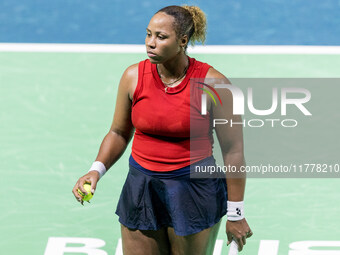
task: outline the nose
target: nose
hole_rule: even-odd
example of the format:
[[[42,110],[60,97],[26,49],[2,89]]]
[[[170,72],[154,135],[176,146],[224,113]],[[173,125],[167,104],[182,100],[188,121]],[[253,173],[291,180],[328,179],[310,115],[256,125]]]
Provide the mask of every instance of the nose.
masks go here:
[[[146,46],[153,49],[156,47],[155,40],[153,36],[148,37],[148,35],[145,40]]]

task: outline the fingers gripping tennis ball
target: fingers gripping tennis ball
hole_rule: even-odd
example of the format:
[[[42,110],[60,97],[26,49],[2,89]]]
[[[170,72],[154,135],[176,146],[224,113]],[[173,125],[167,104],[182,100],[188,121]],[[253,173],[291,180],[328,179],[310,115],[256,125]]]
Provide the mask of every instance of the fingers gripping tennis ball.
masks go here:
[[[78,193],[81,197],[82,196],[83,201],[89,201],[93,196],[91,192],[91,185],[87,183],[86,182],[83,186],[86,191],[87,191],[87,195],[82,192],[82,191],[78,189]]]

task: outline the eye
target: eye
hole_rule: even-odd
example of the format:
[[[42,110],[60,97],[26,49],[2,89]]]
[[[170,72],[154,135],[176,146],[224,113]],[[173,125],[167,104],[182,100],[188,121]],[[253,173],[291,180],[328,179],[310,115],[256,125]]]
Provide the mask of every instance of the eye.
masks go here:
[[[149,38],[151,35],[151,33],[147,32],[146,34]]]
[[[159,35],[158,38],[162,40],[165,39],[167,38],[161,35]]]

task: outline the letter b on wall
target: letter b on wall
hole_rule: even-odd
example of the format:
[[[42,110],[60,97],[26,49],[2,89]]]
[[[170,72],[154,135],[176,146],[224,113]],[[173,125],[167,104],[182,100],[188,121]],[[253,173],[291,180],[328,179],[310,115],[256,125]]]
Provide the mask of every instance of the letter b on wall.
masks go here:
[[[44,255],[64,255],[64,253],[81,253],[91,255],[107,255],[106,251],[99,249],[105,245],[105,241],[95,238],[83,238],[61,237],[50,237],[47,244]],[[68,247],[67,244],[78,245],[76,246]]]

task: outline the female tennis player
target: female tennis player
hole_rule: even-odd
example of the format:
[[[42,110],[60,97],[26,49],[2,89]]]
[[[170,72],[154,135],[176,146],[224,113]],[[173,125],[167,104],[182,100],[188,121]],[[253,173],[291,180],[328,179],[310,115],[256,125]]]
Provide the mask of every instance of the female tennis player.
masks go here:
[[[79,179],[73,189],[73,194],[79,202],[83,203],[82,197],[77,193],[78,188],[86,194],[82,184],[90,182],[93,194],[98,181],[109,168],[120,158],[132,137],[134,137],[129,163],[129,172],[121,193],[116,212],[121,224],[123,251],[125,255],[152,254],[181,254],[185,255],[212,254],[222,216],[227,215],[226,231],[229,243],[234,239],[238,244],[240,252],[252,233],[243,214],[243,201],[245,186],[245,178],[190,178],[191,166],[207,166],[216,164],[212,152],[211,118],[231,118],[235,122],[241,122],[240,116],[232,116],[232,95],[227,93],[223,97],[224,103],[229,111],[222,116],[219,110],[213,110],[213,104],[208,100],[208,115],[196,114],[196,128],[194,132],[199,134],[199,149],[193,154],[190,150],[190,141],[195,140],[190,135],[190,109],[201,109],[190,105],[190,93],[203,93],[202,90],[193,90],[194,85],[190,83],[190,78],[217,79],[229,84],[225,76],[209,65],[188,56],[186,52],[189,41],[193,44],[198,41],[205,42],[206,22],[205,14],[197,6],[168,6],[158,11],[151,19],[146,29],[146,37],[145,42],[147,54],[149,58],[127,68],[120,81],[113,121],[110,130],[103,140],[97,157],[88,173]],[[215,129],[222,151],[225,163],[240,168],[244,163],[242,125],[231,127],[224,125]]]

